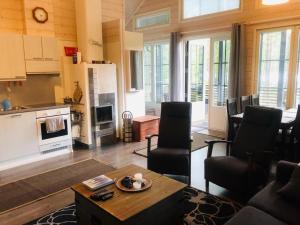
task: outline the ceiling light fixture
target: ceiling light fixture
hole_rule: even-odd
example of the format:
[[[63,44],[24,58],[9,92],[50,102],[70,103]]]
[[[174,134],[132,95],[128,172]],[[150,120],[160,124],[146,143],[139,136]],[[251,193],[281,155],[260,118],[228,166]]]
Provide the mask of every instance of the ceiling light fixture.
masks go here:
[[[262,4],[265,5],[276,5],[286,3],[290,0],[262,0]]]

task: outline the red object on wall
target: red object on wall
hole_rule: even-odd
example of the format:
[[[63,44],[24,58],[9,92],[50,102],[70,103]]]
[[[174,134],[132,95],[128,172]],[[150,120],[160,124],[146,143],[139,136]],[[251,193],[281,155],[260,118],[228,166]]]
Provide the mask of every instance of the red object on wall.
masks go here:
[[[72,56],[78,52],[78,48],[74,47],[64,47],[65,51],[65,55],[68,56]]]

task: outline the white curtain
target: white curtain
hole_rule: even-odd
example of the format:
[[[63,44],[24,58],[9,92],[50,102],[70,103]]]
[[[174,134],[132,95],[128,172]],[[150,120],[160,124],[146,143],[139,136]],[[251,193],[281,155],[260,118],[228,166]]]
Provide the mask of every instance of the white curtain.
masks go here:
[[[184,101],[184,76],[182,68],[183,51],[181,38],[181,34],[178,32],[173,32],[172,34],[171,32],[170,49],[170,100],[173,101]]]

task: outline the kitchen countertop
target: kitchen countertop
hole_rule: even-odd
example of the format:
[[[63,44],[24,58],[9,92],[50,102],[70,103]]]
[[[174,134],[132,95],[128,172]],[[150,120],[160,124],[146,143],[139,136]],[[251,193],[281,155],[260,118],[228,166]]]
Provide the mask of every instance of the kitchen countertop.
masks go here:
[[[17,110],[1,111],[0,110],[0,115],[16,114],[21,113],[37,111],[47,110],[51,109],[64,108],[72,106],[68,104],[56,103],[47,103],[45,104],[40,104],[30,105],[22,106],[22,108]]]

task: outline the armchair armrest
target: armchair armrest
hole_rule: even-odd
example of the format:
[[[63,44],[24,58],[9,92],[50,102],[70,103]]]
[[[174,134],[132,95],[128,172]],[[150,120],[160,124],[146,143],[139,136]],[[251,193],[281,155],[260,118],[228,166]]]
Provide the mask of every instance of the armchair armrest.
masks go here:
[[[152,135],[148,135],[145,137],[147,140],[147,149],[148,157],[151,150],[151,139],[154,137],[158,137],[158,134],[154,134]]]
[[[297,163],[294,163],[286,161],[279,161],[277,166],[276,177],[276,181],[282,183],[280,184],[285,184],[289,181],[292,174],[297,165]]]
[[[213,148],[216,143],[220,143],[231,144],[233,143],[231,141],[221,140],[206,140],[205,143],[209,145],[208,146],[207,158],[210,158],[212,155]]]

